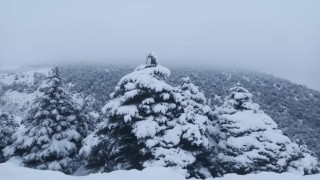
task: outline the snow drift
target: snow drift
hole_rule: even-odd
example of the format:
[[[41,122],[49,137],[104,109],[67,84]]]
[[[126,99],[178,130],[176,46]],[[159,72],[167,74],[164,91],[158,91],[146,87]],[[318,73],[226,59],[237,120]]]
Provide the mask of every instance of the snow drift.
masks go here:
[[[18,166],[11,162],[7,163],[0,164],[0,176],[1,180],[24,180],[28,179],[37,180],[58,180],[105,180],[145,180],[185,180],[184,175],[178,173],[172,170],[173,169],[159,167],[147,168],[141,171],[135,170],[123,171],[125,170],[116,171],[109,173],[102,173],[92,174],[87,176],[83,176],[79,177],[66,175],[60,172],[55,171],[43,170],[36,170]],[[264,173],[253,174],[249,174],[244,176],[232,174],[228,174],[223,177],[219,178],[215,178],[215,180],[257,180],[255,179],[264,180],[282,180],[286,179],[295,180],[320,180],[320,174],[304,176],[288,173],[284,173],[280,174],[268,172],[262,172]],[[212,179],[206,179],[209,180],[214,180]]]

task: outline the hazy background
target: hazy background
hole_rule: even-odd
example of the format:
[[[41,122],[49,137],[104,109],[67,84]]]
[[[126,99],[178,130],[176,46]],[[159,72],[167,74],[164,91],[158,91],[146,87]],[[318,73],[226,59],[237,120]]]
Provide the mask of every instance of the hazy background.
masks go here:
[[[300,84],[304,84],[312,88],[320,90],[320,0],[175,0],[116,0],[112,1],[104,0],[0,0],[0,65],[13,64],[55,63],[66,62],[103,62],[140,64],[144,61],[146,53],[153,51],[158,55],[162,64],[167,65],[194,65],[207,67],[226,66],[252,69],[283,77]]]

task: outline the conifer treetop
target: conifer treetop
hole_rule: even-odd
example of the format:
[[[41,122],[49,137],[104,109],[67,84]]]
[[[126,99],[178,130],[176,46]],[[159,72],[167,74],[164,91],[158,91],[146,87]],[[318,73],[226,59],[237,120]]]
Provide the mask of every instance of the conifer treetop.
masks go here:
[[[225,99],[225,101],[222,106],[217,109],[216,112],[216,113],[220,114],[229,113],[227,114],[232,114],[238,111],[249,110],[258,111],[262,111],[260,110],[259,109],[259,105],[255,103],[252,102],[252,94],[246,89],[239,83],[239,82],[235,84],[235,86],[230,89],[230,93]]]
[[[156,55],[154,53],[150,53],[147,55],[146,64],[149,66],[157,66],[158,64],[158,60],[156,59],[158,59]]]
[[[157,92],[161,92],[166,91],[168,92],[173,90],[173,87],[164,82],[165,79],[169,77],[171,73],[169,69],[158,64],[151,66],[147,64],[143,64],[143,65],[138,66],[133,72],[128,74],[121,78],[116,87],[115,86],[115,91],[111,95],[112,98],[125,95],[126,99],[134,96],[138,94],[141,89],[147,89],[151,91]]]
[[[235,86],[230,89],[231,93],[229,97],[231,99],[239,100],[244,101],[251,101],[252,95],[248,90],[243,87],[242,86],[240,82],[239,82],[235,84]]]
[[[203,93],[199,89],[199,87],[193,84],[188,76],[184,76],[186,77],[181,78],[181,83],[180,87],[186,97],[198,103],[202,104],[206,104],[207,101]]]

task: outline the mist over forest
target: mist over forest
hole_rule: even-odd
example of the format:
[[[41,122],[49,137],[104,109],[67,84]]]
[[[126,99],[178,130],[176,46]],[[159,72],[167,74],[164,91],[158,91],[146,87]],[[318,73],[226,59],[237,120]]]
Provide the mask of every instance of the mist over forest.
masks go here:
[[[219,180],[279,179],[306,180],[320,179],[320,32],[320,0],[270,0],[266,1],[244,0],[179,0],[175,1],[163,0],[114,1],[94,0],[14,0],[1,0],[0,5],[0,178],[6,180],[44,179],[79,180],[107,179],[114,180],[135,180],[164,179],[184,180],[188,179]]]

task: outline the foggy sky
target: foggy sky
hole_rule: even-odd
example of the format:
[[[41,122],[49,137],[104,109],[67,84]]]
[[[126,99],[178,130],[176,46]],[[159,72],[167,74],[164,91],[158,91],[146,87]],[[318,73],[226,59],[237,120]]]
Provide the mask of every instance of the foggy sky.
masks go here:
[[[146,53],[151,51],[156,53],[162,65],[193,65],[207,67],[227,66],[251,69],[269,73],[315,89],[320,90],[320,0],[158,0],[57,0],[0,0],[0,65],[7,64],[57,63],[64,62],[103,62],[140,64],[144,61]]]

